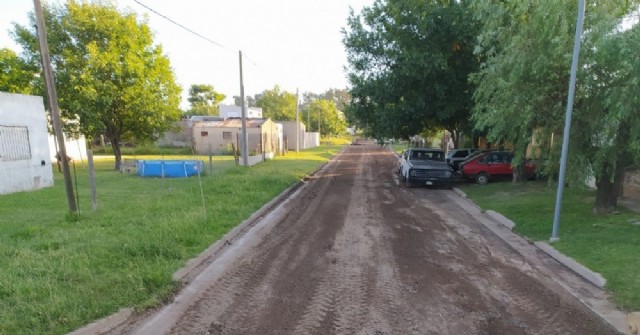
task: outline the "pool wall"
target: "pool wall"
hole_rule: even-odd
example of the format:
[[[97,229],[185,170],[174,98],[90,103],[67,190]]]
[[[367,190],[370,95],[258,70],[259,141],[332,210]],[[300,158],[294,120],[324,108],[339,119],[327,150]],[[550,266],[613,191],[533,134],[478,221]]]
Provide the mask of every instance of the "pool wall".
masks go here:
[[[138,160],[137,165],[137,170],[138,176],[147,177],[176,178],[182,178],[196,175],[204,173],[204,162],[199,160]]]

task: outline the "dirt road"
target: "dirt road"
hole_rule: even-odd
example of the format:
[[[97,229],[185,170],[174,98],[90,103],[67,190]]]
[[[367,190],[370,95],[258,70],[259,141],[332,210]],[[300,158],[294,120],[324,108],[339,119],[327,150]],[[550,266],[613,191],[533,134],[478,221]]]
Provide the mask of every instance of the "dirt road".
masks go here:
[[[249,237],[233,244],[198,282],[202,289],[190,287],[170,305],[146,319],[118,330],[123,334],[455,334],[618,334],[615,330],[578,302],[557,283],[487,229],[452,199],[458,196],[446,189],[418,188],[407,189],[399,185],[395,170],[396,158],[390,150],[374,145],[355,145],[349,147],[316,176],[312,177],[302,189],[279,210],[253,229]]]

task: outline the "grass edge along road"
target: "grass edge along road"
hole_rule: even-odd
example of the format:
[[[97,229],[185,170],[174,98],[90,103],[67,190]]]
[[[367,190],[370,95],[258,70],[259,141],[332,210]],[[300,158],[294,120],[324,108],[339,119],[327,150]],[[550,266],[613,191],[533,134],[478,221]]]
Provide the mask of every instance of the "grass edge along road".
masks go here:
[[[554,248],[600,274],[607,279],[606,287],[612,294],[613,301],[626,312],[640,310],[640,243],[640,214],[632,212],[619,203],[619,211],[613,214],[593,214],[592,209],[595,199],[595,191],[581,188],[571,188],[564,191],[559,233],[560,241],[552,244]],[[534,241],[548,241],[551,235],[555,202],[555,187],[544,182],[528,182],[520,185],[508,182],[498,182],[485,185],[465,184],[459,185],[469,198],[485,210],[493,210],[507,217],[516,224],[514,231]]]
[[[74,162],[81,213],[78,221],[70,220],[61,173],[54,169],[55,187],[0,196],[0,330],[0,334],[64,334],[112,313],[123,307],[135,306],[138,310],[157,305],[169,299],[181,283],[172,282],[173,273],[273,198],[319,167],[340,151],[345,141],[328,144],[323,141],[323,146],[278,157],[250,168],[236,167],[231,157],[214,156],[214,174],[188,178],[143,178],[130,174],[122,174],[113,170],[113,159],[96,161],[96,180],[99,206],[96,212],[91,210],[88,172],[81,162]],[[207,172],[208,157],[195,157],[204,160]],[[204,208],[199,185],[204,193]]]

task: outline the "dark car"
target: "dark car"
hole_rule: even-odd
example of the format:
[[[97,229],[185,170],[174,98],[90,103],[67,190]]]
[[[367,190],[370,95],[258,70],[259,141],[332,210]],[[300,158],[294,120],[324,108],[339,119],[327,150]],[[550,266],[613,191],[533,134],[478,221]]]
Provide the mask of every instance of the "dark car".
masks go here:
[[[452,167],[445,161],[445,152],[439,149],[423,148],[412,148],[404,151],[401,156],[399,162],[400,165],[399,170],[401,176],[405,183],[405,186],[410,187],[414,185],[439,185],[450,186],[454,175]]]
[[[485,151],[475,154],[470,158],[460,164],[460,170],[463,176],[470,179],[474,179],[479,184],[487,184],[491,179],[498,178],[507,178],[512,177],[513,173],[511,164],[513,157],[513,153],[509,151],[499,151]],[[524,167],[525,177],[530,178],[536,175],[536,165],[531,161],[526,161]]]
[[[453,149],[448,152],[446,158],[446,160],[453,168],[456,172],[459,168],[459,164],[467,159],[470,155],[479,150],[480,149],[474,148],[460,148],[458,149]]]

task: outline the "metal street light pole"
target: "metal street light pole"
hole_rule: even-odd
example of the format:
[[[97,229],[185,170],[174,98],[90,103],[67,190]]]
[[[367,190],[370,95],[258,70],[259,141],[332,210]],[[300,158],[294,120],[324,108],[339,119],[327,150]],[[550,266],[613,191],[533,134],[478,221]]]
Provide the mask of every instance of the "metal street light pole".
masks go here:
[[[550,242],[555,242],[559,240],[558,234],[561,206],[565,180],[566,164],[568,151],[569,137],[571,125],[571,119],[574,100],[577,68],[583,27],[585,7],[585,0],[579,0],[578,9],[578,15],[577,19],[572,62],[568,97],[563,138],[558,184],[552,233]]]

